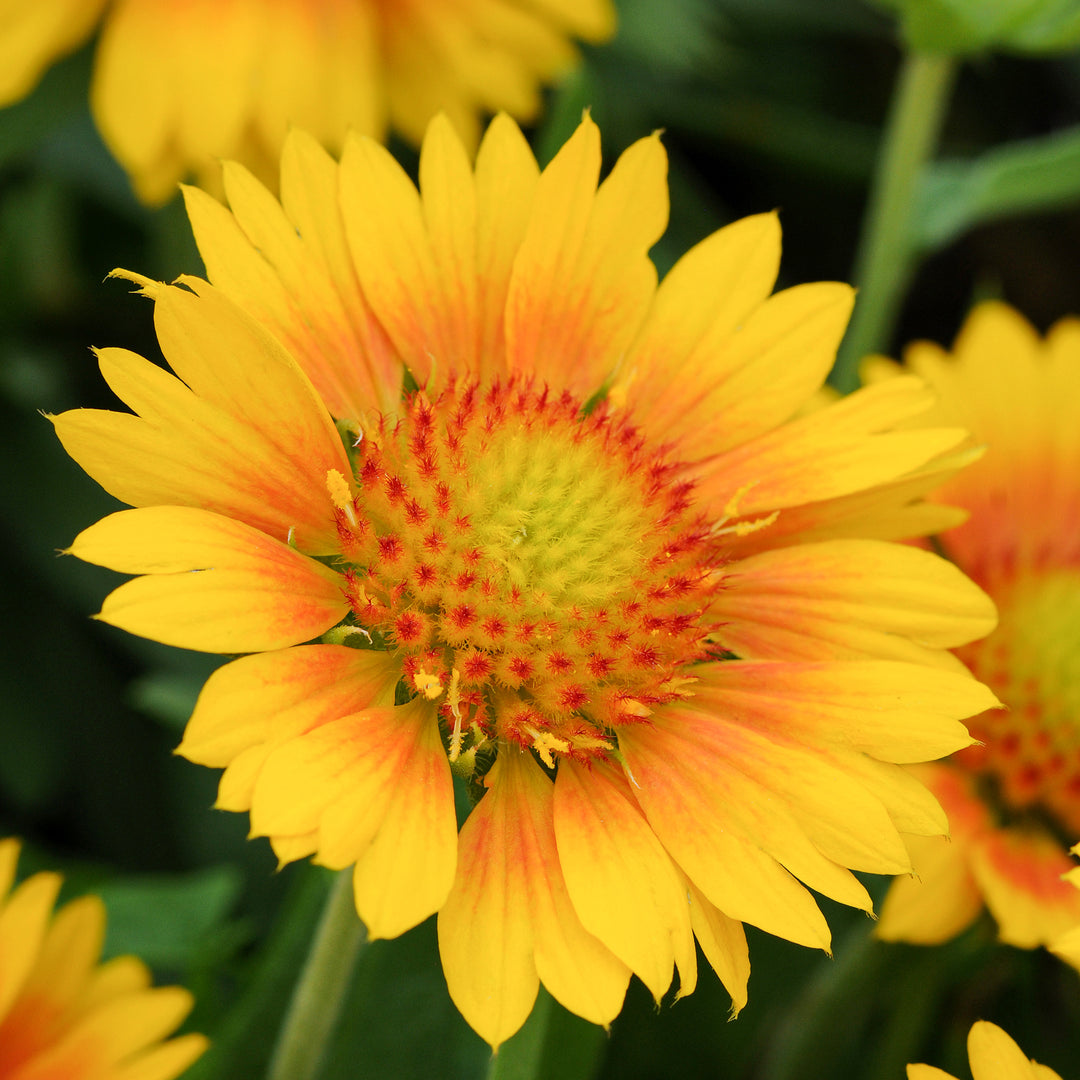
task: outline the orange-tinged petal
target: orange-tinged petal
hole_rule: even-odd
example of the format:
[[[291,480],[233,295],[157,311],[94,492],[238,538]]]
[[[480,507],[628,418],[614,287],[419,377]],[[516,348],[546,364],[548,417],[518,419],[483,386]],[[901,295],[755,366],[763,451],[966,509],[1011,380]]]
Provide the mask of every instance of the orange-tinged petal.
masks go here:
[[[62,1008],[71,1005],[88,987],[103,946],[106,914],[104,905],[98,896],[84,896],[69,902],[54,916],[42,943],[34,968],[23,989],[28,993],[41,992],[56,1006]]]
[[[554,838],[552,783],[527,754],[507,750],[500,754],[487,779],[489,790],[470,815],[461,832],[457,875],[451,893],[439,914],[440,950],[450,995],[470,1025],[495,1048],[521,1026],[532,1008],[540,980],[563,1005],[594,1023],[608,1024],[620,1010],[630,971],[581,925],[566,890]]]
[[[696,700],[745,725],[781,734],[810,746],[840,746],[863,751],[882,760],[902,763],[933,759],[953,752],[973,742],[959,718],[976,714],[997,704],[991,692],[968,675],[887,661],[831,663],[784,663],[731,661],[701,668]]]
[[[38,873],[22,883],[8,898],[0,912],[0,957],[4,958],[0,970],[0,1018],[6,1013],[30,974],[46,935],[49,922],[61,882],[59,875],[49,873]]]
[[[648,728],[621,733],[620,746],[639,799],[660,838],[698,886],[726,912],[685,857],[672,847],[674,833],[687,831],[687,822],[694,822],[699,835],[693,842],[700,863],[702,845],[720,835],[734,837],[770,856],[806,884],[840,902],[870,910],[872,904],[862,885],[843,867],[822,853],[820,839],[809,836],[812,829],[830,836],[832,822],[796,817],[797,804],[788,802],[781,788],[793,778],[783,749],[753,745],[753,736],[721,718],[681,704],[654,715]],[[878,819],[892,829],[882,807],[877,807]],[[714,876],[721,867],[704,863],[704,871]],[[685,837],[679,836],[677,843],[687,845]],[[861,802],[870,802],[863,790]]]
[[[620,741],[631,785],[658,837],[703,895],[730,917],[747,922],[795,942],[828,949],[830,938],[828,927],[811,897],[772,855],[762,851],[756,839],[747,843],[743,827],[734,833],[724,803],[724,792],[709,776],[704,786],[694,767],[669,756],[679,739],[673,723],[661,728],[656,721],[649,729],[627,728],[622,732]],[[776,820],[781,822],[781,831],[787,824],[779,814]]]
[[[984,831],[973,841],[970,852],[970,868],[997,924],[1001,941],[1024,949],[1049,944],[1080,922],[1080,891],[1062,878],[1074,865],[1057,840],[1041,831],[1005,827]]]
[[[844,284],[824,282],[797,286],[767,298],[735,327],[720,334],[713,328],[686,359],[687,376],[674,379],[679,392],[658,389],[654,398],[649,383],[637,389],[638,412],[662,433],[678,438],[680,455],[691,461],[738,447],[788,421],[822,384],[833,362],[851,310],[854,292]]]
[[[338,165],[312,137],[296,129],[286,138],[281,167],[281,198],[284,209],[310,250],[316,250],[341,301],[327,309],[323,296],[311,290],[311,312],[302,322],[312,329],[319,361],[324,367],[327,381],[340,386],[340,402],[323,393],[334,416],[362,417],[365,410],[375,406],[386,412],[392,410],[400,399],[403,365],[363,294],[348,247],[339,196],[339,172]],[[322,393],[322,384],[313,373],[312,348],[296,343],[290,346]],[[325,342],[320,335],[321,319],[332,313],[335,317]]]
[[[196,285],[201,295],[144,281],[146,290],[157,300],[155,315],[163,349],[182,382],[134,354],[117,348],[99,352],[102,371],[116,393],[142,416],[77,409],[55,418],[57,432],[69,453],[106,488],[123,501],[142,506],[158,503],[196,506],[236,517],[285,541],[289,536],[301,549],[321,554],[334,549],[337,540],[333,506],[325,482],[329,470],[348,474],[349,466],[333,423],[305,376],[274,338],[208,285]]]
[[[937,945],[950,940],[973,923],[983,908],[983,898],[969,867],[969,853],[963,840],[940,837],[908,837],[913,869],[912,876],[897,878],[892,884],[881,909],[875,932],[881,940],[910,942],[914,944]]]
[[[932,405],[933,395],[921,381],[907,376],[869,387],[695,467],[702,498],[722,508],[739,492],[738,513],[750,515],[846,495],[900,478],[963,442],[968,434],[959,428],[890,431],[895,425]]]
[[[179,647],[212,652],[246,652],[280,648],[316,637],[340,620],[348,609],[337,573],[243,523],[198,509],[183,507],[151,507],[117,512],[80,533],[69,550],[83,560],[123,572],[147,574],[123,585],[107,597],[98,618],[122,629]]]
[[[585,767],[569,759],[561,763],[555,784],[554,822],[559,858],[568,892],[583,925],[641,978],[658,1002],[670,984],[676,954],[688,965],[693,942],[686,894],[666,852],[631,797],[625,780],[604,766]]]
[[[358,859],[354,873],[354,892],[357,908],[371,938],[394,937],[415,926],[441,907],[454,881],[457,857],[457,830],[452,779],[440,733],[436,711],[425,701],[419,701],[396,711],[403,728],[399,738],[412,740],[409,755],[395,772],[392,790],[387,798],[383,823],[369,846]],[[409,716],[408,727],[403,718]]]
[[[510,370],[531,374],[587,398],[615,368],[644,316],[656,286],[656,271],[647,254],[667,224],[666,155],[656,136],[635,142],[621,157],[605,182],[596,190],[600,164],[599,132],[588,116],[542,173],[535,195],[532,217],[515,261],[507,302],[507,357]]]
[[[655,438],[661,439],[686,430],[679,417],[701,397],[709,384],[694,363],[703,356],[722,364],[722,344],[769,295],[776,280],[780,259],[780,229],[777,214],[762,214],[745,217],[711,234],[681,257],[659,285],[647,319],[629,349],[612,390],[617,397],[629,393]],[[722,378],[727,372],[723,366],[713,377]]]
[[[201,765],[227,767],[242,750],[265,742],[289,739],[329,721],[374,705],[392,705],[394,687],[400,675],[398,665],[387,654],[337,645],[308,645],[241,658],[214,671],[201,692],[177,752]]]
[[[475,371],[479,367],[477,321],[477,198],[472,168],[461,141],[444,114],[439,114],[429,124],[422,148],[419,166],[419,180],[423,217],[440,293],[435,303],[441,314],[441,327],[448,351],[442,358],[445,363]]]
[[[442,372],[462,361],[457,352],[463,343],[453,335],[453,321],[446,307],[447,297],[428,235],[421,198],[409,177],[388,152],[370,139],[351,137],[347,140],[339,169],[341,211],[352,259],[364,293],[406,367],[420,384],[426,383],[434,361]]]
[[[478,151],[475,169],[477,216],[476,260],[479,320],[477,375],[488,376],[506,371],[505,310],[513,263],[530,219],[534,195],[540,173],[532,151],[517,125],[506,114],[499,114],[490,124]]]
[[[439,733],[436,710],[424,698],[402,707],[371,707],[357,714],[330,721],[280,744],[267,755],[255,781],[251,804],[252,834],[272,836],[279,858],[308,853],[315,834],[317,860],[338,870],[355,862],[354,887],[358,910],[372,937],[394,937],[415,925],[438,909],[453,882],[456,852],[456,823],[451,776]]]
[[[83,1018],[66,1038],[76,1043],[91,1036],[101,1047],[106,1060],[120,1060],[163,1038],[174,1030],[190,1012],[194,1002],[191,993],[177,985],[143,990],[116,998],[100,1005]]]
[[[724,624],[724,646],[743,658],[786,660],[868,659],[921,660],[929,650],[961,645],[990,632],[997,621],[993,602],[952,564],[928,552],[881,541],[843,539],[762,552],[728,566],[716,610]]]

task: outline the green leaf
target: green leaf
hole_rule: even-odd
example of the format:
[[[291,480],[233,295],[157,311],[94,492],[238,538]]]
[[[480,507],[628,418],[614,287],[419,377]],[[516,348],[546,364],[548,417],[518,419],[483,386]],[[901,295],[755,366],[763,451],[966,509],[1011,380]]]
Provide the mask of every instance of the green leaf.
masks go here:
[[[921,51],[962,55],[993,48],[1040,53],[1066,50],[1080,45],[1080,7],[1075,0],[876,0],[881,4],[897,12],[900,16],[903,35],[909,47]]]
[[[107,957],[133,952],[153,967],[184,969],[205,958],[207,952],[228,951],[221,948],[232,935],[222,935],[226,918],[240,891],[240,874],[234,867],[223,866],[205,869],[191,874],[116,879],[102,884],[96,889],[108,908],[107,932],[104,952]]]
[[[1080,201],[1080,130],[1079,126],[1043,138],[1014,143],[988,152],[973,161],[941,161],[927,168],[921,180],[912,217],[913,241],[917,248],[926,251],[941,248],[975,225],[1007,216],[1059,208]]]

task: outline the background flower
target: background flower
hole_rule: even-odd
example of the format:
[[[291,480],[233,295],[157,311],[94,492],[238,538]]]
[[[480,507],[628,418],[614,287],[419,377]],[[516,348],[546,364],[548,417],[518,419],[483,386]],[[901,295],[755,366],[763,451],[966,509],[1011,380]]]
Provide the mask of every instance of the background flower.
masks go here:
[[[278,154],[290,123],[299,125],[336,150],[350,128],[383,139],[390,127],[415,144],[435,111],[446,111],[469,144],[477,143],[482,114],[503,110],[527,122],[540,112],[540,86],[573,67],[576,56],[571,37],[600,42],[613,34],[616,20],[609,0],[580,0],[574,3],[521,0],[191,0],[163,5],[155,0],[49,0],[3,0],[0,15],[0,106],[25,95],[49,63],[82,43],[102,19],[91,96],[95,119],[105,142],[130,175],[140,199],[156,205],[172,197],[178,181],[194,173],[201,183],[218,188],[217,161],[224,156],[242,160],[267,180],[275,177]]]
[[[992,686],[1009,708],[973,719],[971,729],[983,745],[967,749],[924,776],[949,811],[953,842],[913,841],[916,878],[897,880],[883,910],[877,933],[886,938],[935,944],[961,931],[987,903],[1005,942],[1024,947],[1048,944],[1080,920],[1080,894],[1061,877],[1072,867],[1067,846],[1080,831],[1080,603],[1080,549],[1072,522],[1080,520],[1080,434],[1073,420],[1080,401],[1080,322],[1063,319],[1042,340],[1019,314],[1003,304],[983,304],[970,315],[950,354],[929,343],[914,344],[905,353],[905,367],[924,376],[939,393],[938,418],[968,425],[987,453],[977,463],[948,480],[934,497],[970,511],[967,521],[941,534],[943,550],[995,597],[1001,617],[997,631],[958,653],[976,675]]]
[[[1027,1058],[1017,1044],[1005,1031],[993,1024],[985,1021],[978,1021],[972,1026],[968,1039],[968,1049],[973,1080],[1060,1080],[1058,1074],[1051,1069]],[[908,1065],[907,1072],[908,1080],[942,1080],[951,1076],[936,1067],[921,1065]]]
[[[0,1076],[5,1080],[31,1080],[62,1076],[66,1080],[173,1080],[205,1051],[206,1039],[194,1033],[164,1042],[192,1008],[191,994],[178,987],[152,989],[148,968],[134,956],[121,956],[100,964],[105,927],[105,907],[95,895],[71,901],[54,914],[53,907],[62,881],[57,874],[41,872],[13,887],[20,844],[10,839],[0,841]]]

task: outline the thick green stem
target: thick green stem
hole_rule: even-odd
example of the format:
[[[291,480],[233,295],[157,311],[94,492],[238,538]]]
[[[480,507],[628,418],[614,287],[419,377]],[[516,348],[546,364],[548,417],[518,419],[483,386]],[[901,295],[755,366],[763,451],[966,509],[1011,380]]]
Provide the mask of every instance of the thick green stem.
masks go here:
[[[904,291],[912,274],[915,254],[911,238],[911,215],[915,191],[922,169],[934,154],[956,71],[955,59],[945,55],[912,52],[905,57],[896,87],[877,163],[853,278],[859,291],[853,315],[831,379],[840,392],[849,392],[858,386],[858,363],[865,354],[888,346]]]
[[[357,956],[366,939],[366,929],[357,916],[354,906],[351,871],[338,874],[330,891],[308,955],[294,991],[267,1075],[269,1080],[313,1080],[317,1077],[343,1004]]]

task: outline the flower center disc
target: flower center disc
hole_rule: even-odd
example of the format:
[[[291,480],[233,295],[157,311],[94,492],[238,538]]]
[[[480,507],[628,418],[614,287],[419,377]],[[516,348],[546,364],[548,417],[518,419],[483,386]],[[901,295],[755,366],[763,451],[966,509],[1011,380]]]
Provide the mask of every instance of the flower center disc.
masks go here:
[[[1038,807],[1050,814],[1072,841],[1080,831],[1080,572],[1065,570],[1021,579],[997,596],[1002,618],[998,629],[989,637],[961,652],[978,678],[987,683],[1009,708],[985,713],[968,724],[973,734],[987,744],[964,752],[960,758],[976,771],[994,778],[1004,801],[1015,810]]]
[[[514,380],[487,386],[453,384],[432,401],[421,392],[406,401],[402,418],[382,417],[360,440],[354,468],[360,495],[337,512],[354,619],[400,655],[406,688],[440,703],[452,760],[457,758],[469,731],[473,747],[498,738],[533,747],[550,766],[557,754],[593,755],[611,749],[618,725],[642,721],[655,705],[676,697],[688,679],[679,670],[706,655],[707,615],[716,585],[717,554],[704,523],[691,509],[692,486],[677,479],[677,466],[647,445],[636,429],[601,406],[585,416],[578,401]]]

